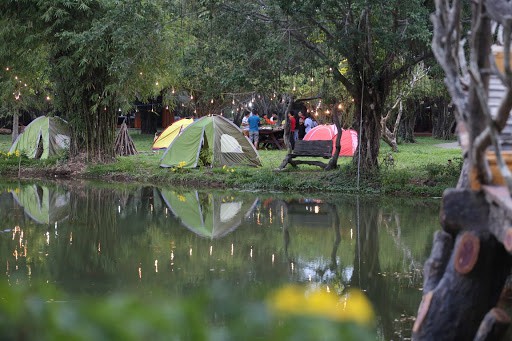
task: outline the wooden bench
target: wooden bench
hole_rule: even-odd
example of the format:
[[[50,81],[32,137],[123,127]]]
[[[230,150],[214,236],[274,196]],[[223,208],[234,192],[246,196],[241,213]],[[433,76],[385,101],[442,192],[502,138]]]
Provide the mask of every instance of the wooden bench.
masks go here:
[[[318,166],[324,169],[327,167],[328,163],[323,162],[315,160],[296,160],[296,158],[321,157],[325,159],[330,159],[332,156],[332,140],[317,140],[313,141],[297,140],[293,151],[287,155],[278,169],[281,170],[285,168],[289,164],[295,167],[300,164],[305,164]]]

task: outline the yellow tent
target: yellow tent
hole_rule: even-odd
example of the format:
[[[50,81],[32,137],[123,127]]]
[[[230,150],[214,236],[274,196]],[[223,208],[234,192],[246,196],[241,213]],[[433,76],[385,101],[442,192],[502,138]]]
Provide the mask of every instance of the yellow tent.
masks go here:
[[[154,142],[152,148],[154,150],[167,149],[173,140],[189,125],[194,122],[193,119],[180,119],[165,129],[158,137]]]

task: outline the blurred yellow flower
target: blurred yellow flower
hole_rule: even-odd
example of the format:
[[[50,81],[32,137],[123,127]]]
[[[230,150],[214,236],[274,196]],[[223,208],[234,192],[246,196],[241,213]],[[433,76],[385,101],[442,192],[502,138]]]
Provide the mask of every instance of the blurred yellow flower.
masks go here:
[[[307,291],[303,288],[295,285],[291,285],[280,289],[271,296],[269,302],[270,308],[280,314],[303,315],[309,315],[323,317],[338,321],[350,321],[358,323],[362,325],[371,325],[374,320],[374,312],[370,302],[362,292],[358,290],[352,290],[340,297],[333,293],[317,289],[313,291]]]
[[[15,156],[18,157],[20,156],[20,154],[19,150],[16,150],[15,152]]]

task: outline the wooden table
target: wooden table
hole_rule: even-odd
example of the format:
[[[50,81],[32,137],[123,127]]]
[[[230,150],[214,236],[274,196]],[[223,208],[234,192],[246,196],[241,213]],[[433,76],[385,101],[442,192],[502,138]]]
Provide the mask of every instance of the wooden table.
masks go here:
[[[259,128],[259,144],[260,148],[264,147],[269,148],[267,147],[272,147],[280,150],[285,149],[284,143],[282,141],[284,133],[284,128]]]

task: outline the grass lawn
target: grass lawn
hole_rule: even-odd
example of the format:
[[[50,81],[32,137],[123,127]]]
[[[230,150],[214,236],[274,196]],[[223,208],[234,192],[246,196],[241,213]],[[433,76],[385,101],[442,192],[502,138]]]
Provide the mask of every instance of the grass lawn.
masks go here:
[[[382,143],[379,157],[380,173],[361,178],[357,188],[357,171],[352,165],[352,158],[339,158],[339,170],[326,172],[315,166],[302,165],[295,169],[289,166],[283,171],[275,171],[286,155],[286,151],[266,150],[259,151],[263,167],[259,168],[241,167],[230,169],[213,169],[205,168],[173,172],[169,169],[160,168],[158,163],[164,151],[153,152],[151,148],[153,140],[153,135],[142,135],[135,130],[130,131],[139,154],[135,156],[119,157],[117,162],[109,164],[89,164],[84,172],[83,177],[123,181],[133,181],[157,184],[174,184],[198,186],[214,186],[231,187],[250,190],[304,191],[341,192],[349,193],[358,192],[367,192],[389,194],[393,193],[419,195],[439,196],[445,188],[455,186],[460,170],[462,160],[459,148],[443,148],[436,145],[452,141],[437,140],[429,137],[417,137],[417,143],[400,143],[398,153],[391,153],[390,147]],[[45,168],[49,167],[58,168],[62,161],[58,160],[42,161],[23,160],[22,167]],[[6,163],[4,159],[0,159],[0,173],[14,174],[13,163],[17,168],[18,162]],[[0,152],[8,152],[10,145],[10,135],[0,135]],[[385,162],[391,154],[393,162]]]

